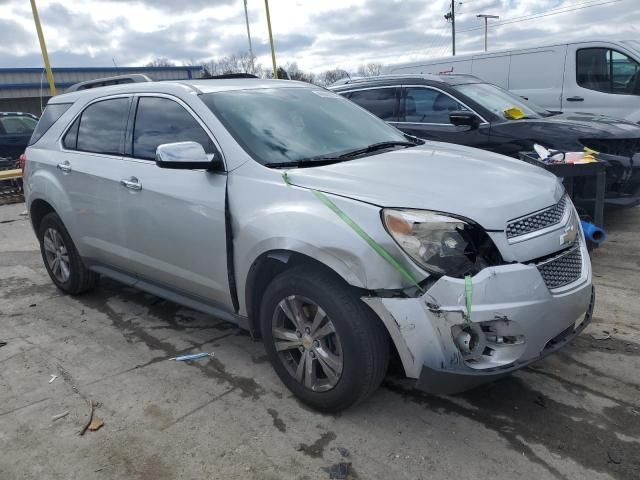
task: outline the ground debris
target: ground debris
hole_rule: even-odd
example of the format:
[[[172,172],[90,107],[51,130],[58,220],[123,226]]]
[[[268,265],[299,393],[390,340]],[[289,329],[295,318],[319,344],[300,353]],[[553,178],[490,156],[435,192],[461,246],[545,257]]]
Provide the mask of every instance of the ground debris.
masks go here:
[[[5,341],[0,341],[0,347],[2,347],[8,344],[7,343],[6,341]]]
[[[51,419],[52,422],[60,419],[65,417],[70,413],[69,411],[65,411],[65,412],[52,416]]]
[[[607,455],[610,463],[612,463],[618,465],[622,463],[622,459],[620,455],[613,449],[611,448],[607,450]]]
[[[78,434],[81,436],[84,435],[84,434],[91,424],[93,419],[94,407],[94,402],[91,400],[88,401],[90,407],[89,416],[88,420],[84,426]]]
[[[100,429],[104,425],[104,421],[98,418],[94,418],[90,423],[88,427],[88,430],[92,431],[96,431]]]
[[[601,331],[603,332],[591,333],[590,336],[595,340],[601,341],[605,340],[609,340],[611,338],[611,334],[607,331]]]
[[[351,467],[351,462],[341,462],[322,469],[329,474],[329,479],[341,480],[348,479]]]
[[[349,450],[343,447],[337,447],[337,450],[343,458],[346,458],[350,456],[350,454]]]

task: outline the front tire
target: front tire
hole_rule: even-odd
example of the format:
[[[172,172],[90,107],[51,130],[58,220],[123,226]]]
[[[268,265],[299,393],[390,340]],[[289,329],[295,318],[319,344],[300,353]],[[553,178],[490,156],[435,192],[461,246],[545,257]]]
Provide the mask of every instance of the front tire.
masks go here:
[[[320,411],[336,412],[354,405],[368,397],[377,389],[386,373],[389,359],[388,335],[381,322],[359,297],[355,291],[340,278],[328,271],[305,266],[293,268],[277,276],[266,290],[261,303],[260,316],[262,336],[268,356],[276,372],[285,385],[306,404]]]
[[[79,254],[60,218],[56,213],[52,212],[45,216],[40,223],[38,230],[38,236],[42,257],[47,271],[51,279],[57,287],[66,293],[76,295],[92,289],[96,283],[98,275],[85,267]]]

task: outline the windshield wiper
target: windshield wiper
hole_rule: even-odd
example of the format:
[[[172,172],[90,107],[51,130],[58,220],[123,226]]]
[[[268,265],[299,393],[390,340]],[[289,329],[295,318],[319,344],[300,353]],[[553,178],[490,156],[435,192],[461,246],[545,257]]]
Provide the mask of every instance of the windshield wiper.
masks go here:
[[[388,141],[382,142],[375,143],[363,148],[354,150],[340,155],[336,158],[340,159],[344,159],[353,157],[361,155],[396,146],[413,147],[417,145],[417,143],[408,141]]]
[[[298,167],[298,168],[324,165],[328,165],[334,163],[340,162],[342,158],[335,157],[326,156],[322,157],[314,157],[308,158],[292,161],[286,162],[282,162],[266,163],[265,166],[272,168],[285,168]]]

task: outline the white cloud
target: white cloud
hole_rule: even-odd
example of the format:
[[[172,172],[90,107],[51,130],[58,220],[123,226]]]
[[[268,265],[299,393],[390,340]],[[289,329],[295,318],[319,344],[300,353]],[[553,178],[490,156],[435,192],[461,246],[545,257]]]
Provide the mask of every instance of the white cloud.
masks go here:
[[[176,62],[189,61],[202,62],[248,49],[244,19],[243,0],[88,0],[69,2],[57,0],[37,0],[53,66],[109,65],[114,58],[121,66],[143,64],[156,57],[166,57]],[[443,17],[449,7],[449,0],[322,0],[270,0],[271,18],[279,64],[296,61],[300,68],[316,72],[335,67],[354,69],[363,62],[389,63],[450,54],[450,27]],[[635,26],[640,22],[640,9],[634,8],[637,0],[629,0],[503,25],[505,20],[548,11],[555,11],[610,1],[606,0],[465,0],[457,7],[458,53],[482,49],[482,31],[478,13],[500,14],[501,18],[490,27],[490,47],[494,49],[552,42],[562,38],[614,36],[618,38],[639,38],[640,33]],[[21,0],[1,0],[3,17],[0,21],[0,67],[25,66],[41,66],[38,43],[28,2]],[[248,0],[252,39],[260,62],[267,66],[271,64],[263,0]]]

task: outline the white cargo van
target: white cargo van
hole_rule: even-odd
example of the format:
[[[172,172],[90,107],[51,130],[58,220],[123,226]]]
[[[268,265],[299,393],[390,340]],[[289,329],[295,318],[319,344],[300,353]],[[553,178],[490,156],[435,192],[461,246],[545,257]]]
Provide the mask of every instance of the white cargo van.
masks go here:
[[[443,73],[472,74],[488,82],[501,86],[549,110],[587,112],[624,118],[640,123],[640,40],[620,41],[590,41],[570,42],[553,45],[504,51],[473,54],[388,66],[384,73],[391,74],[420,73]]]

